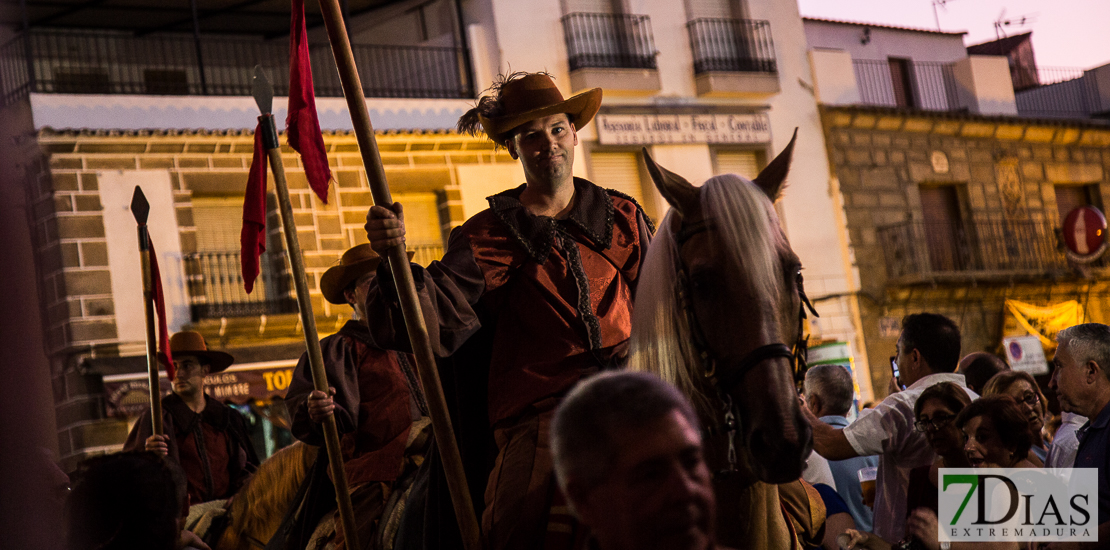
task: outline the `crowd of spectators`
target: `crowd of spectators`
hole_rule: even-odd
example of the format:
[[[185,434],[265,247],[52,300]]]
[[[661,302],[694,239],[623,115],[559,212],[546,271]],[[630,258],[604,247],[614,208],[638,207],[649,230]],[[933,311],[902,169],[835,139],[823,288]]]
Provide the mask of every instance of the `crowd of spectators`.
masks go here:
[[[985,352],[973,352],[960,359],[960,333],[954,322],[940,315],[925,313],[906,316],[892,363],[901,377],[891,383],[892,393],[871,408],[861,410],[858,418],[850,424],[820,416],[824,399],[811,396],[808,375],[804,398],[812,415],[816,453],[810,462],[833,464],[847,458],[874,455],[878,460],[872,527],[858,520],[851,529],[836,529],[836,535],[826,534],[825,549],[922,550],[981,548],[990,550],[1029,549],[1101,548],[1100,543],[995,541],[989,542],[938,542],[938,471],[942,468],[1098,468],[1098,538],[1104,545],[1110,538],[1110,484],[1107,479],[1110,436],[1110,327],[1092,322],[1060,331],[1048,387],[1059,403],[1062,415],[1051,414],[1047,395],[1028,372],[1011,370],[1000,358]],[[850,483],[845,491],[837,481],[837,496],[849,502],[860,485]],[[814,377],[831,378],[826,373],[816,372]]]
[[[1110,327],[1099,324],[1078,325],[1060,332],[1048,389],[1059,403],[1063,416],[1051,413],[1047,396],[1033,375],[1009,369],[1000,359],[978,351],[960,358],[960,333],[954,322],[940,315],[924,313],[906,316],[893,361],[899,368],[894,392],[867,410],[859,407],[851,372],[839,365],[818,365],[807,370],[801,399],[814,432],[814,449],[803,477],[817,489],[827,509],[823,549],[921,550],[984,548],[992,550],[1098,548],[1068,543],[1030,545],[1014,541],[963,543],[938,542],[938,475],[941,468],[1004,468],[1079,467],[1099,469],[1097,513],[1099,540],[1110,541],[1110,491],[1108,453],[1110,446]],[[701,448],[702,433],[692,408],[678,390],[645,373],[620,372],[598,375],[574,388],[556,414],[551,428],[554,465],[558,481],[574,514],[590,529],[598,549],[669,547],[696,550],[715,549],[715,497]],[[204,544],[181,526],[182,507],[186,505],[186,479],[181,470],[152,452],[131,452],[88,460],[75,475],[67,507],[67,531],[70,548],[205,548]],[[874,471],[874,491],[868,491],[860,473]]]

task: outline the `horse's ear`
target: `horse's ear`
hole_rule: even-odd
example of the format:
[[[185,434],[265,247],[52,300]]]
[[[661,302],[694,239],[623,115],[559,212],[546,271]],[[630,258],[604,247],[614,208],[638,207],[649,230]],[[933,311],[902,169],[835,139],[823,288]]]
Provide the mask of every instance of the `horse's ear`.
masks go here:
[[[646,165],[656,187],[667,202],[681,214],[686,215],[694,211],[700,206],[699,199],[699,189],[682,177],[658,165],[652,158],[645,147],[643,153]]]
[[[780,198],[790,166],[798,129],[795,128],[793,136],[788,144],[760,173],[752,182],[762,189],[773,203]]]

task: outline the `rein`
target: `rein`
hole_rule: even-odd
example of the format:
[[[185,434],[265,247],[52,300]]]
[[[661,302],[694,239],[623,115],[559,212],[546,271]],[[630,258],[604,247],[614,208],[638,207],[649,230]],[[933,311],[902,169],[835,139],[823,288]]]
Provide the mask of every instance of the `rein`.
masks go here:
[[[807,357],[808,336],[803,337],[804,320],[808,318],[806,309],[815,316],[819,317],[800,284],[799,293],[801,302],[798,320],[798,336],[792,347],[780,342],[763,345],[748,353],[727,373],[719,372],[717,355],[709,344],[692,304],[690,282],[680,252],[676,256],[676,282],[679,304],[685,313],[695,349],[699,356],[705,377],[711,379],[717,388],[724,405],[725,428],[729,437],[728,459],[731,471],[736,471],[737,457],[735,437],[739,431],[740,423],[735,406],[728,391],[740,383],[745,374],[767,360],[780,357],[789,359],[796,384],[803,382],[807,367]],[[704,220],[690,225],[682,224],[674,237],[679,250],[691,237],[716,227],[712,220]]]

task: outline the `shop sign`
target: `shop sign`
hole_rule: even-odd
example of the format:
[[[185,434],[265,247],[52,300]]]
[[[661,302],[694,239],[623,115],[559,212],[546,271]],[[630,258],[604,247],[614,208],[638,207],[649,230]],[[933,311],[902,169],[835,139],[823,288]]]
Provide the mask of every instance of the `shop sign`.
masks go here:
[[[769,116],[762,114],[599,114],[595,122],[600,144],[606,145],[641,145],[699,143],[720,144],[767,144],[771,139]]]
[[[295,363],[290,361],[232,366],[228,370],[207,376],[205,380],[205,392],[219,401],[244,404],[253,400],[265,400],[275,397],[284,397],[292,381]],[[104,376],[104,385],[107,398],[106,408],[109,416],[122,417],[138,416],[149,407],[149,385],[146,372],[129,374]],[[159,384],[162,396],[171,390],[171,385],[164,372],[160,372]]]

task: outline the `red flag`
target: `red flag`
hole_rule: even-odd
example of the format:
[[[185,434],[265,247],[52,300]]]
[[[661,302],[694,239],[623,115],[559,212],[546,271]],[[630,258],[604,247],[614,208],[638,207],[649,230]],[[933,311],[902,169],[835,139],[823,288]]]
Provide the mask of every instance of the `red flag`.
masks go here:
[[[154,286],[154,304],[158,319],[159,341],[161,348],[161,353],[166,363],[166,370],[168,378],[172,381],[175,377],[175,372],[170,345],[170,335],[168,330],[162,282],[157,261],[157,255],[152,240],[148,237],[151,274]]]
[[[328,186],[332,176],[323,141],[315,103],[314,93],[304,11],[303,0],[292,0],[292,15],[290,37],[290,82],[286,133],[289,145],[301,155],[303,166],[311,188],[323,202],[327,204]]]
[[[254,149],[245,196],[243,211],[243,224],[241,232],[241,266],[245,289],[248,294],[252,292],[254,282],[260,272],[259,257],[265,250],[266,189],[267,185],[267,154],[263,149],[261,123],[256,127]]]

